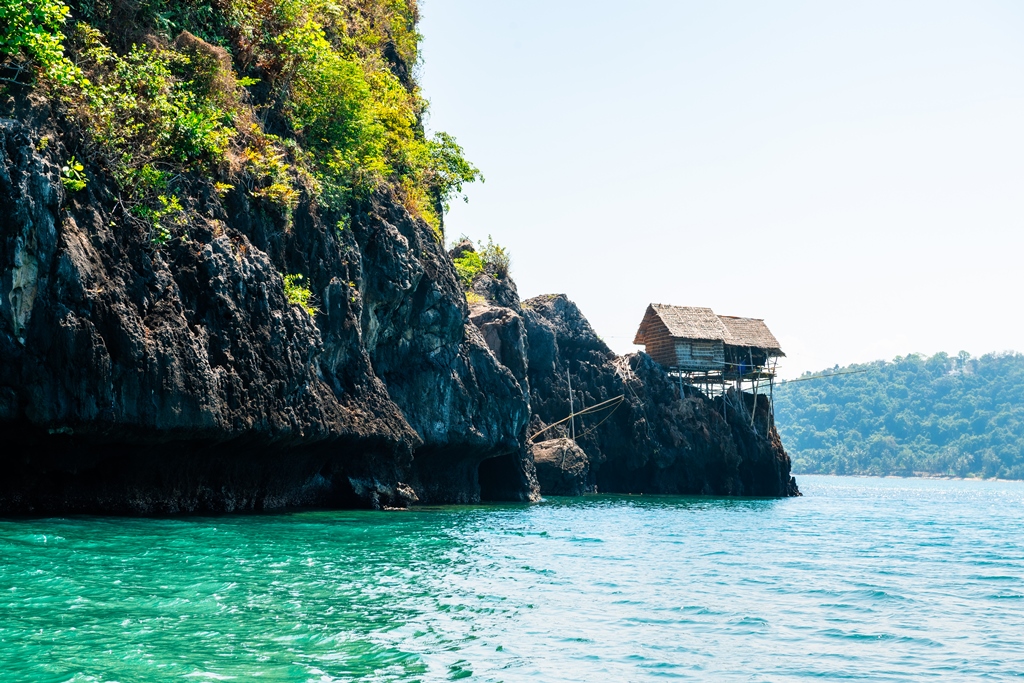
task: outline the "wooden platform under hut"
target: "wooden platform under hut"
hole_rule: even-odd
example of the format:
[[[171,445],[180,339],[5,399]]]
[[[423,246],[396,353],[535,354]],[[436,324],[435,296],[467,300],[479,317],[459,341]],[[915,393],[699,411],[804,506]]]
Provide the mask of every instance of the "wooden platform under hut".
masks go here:
[[[711,308],[678,306],[652,303],[648,307],[634,339],[634,344],[643,345],[646,352],[671,375],[680,381],[680,394],[684,383],[699,388],[708,396],[724,395],[732,388],[741,393],[746,384],[755,397],[765,385],[771,402],[778,358],[785,356],[778,341],[762,319],[717,315]]]

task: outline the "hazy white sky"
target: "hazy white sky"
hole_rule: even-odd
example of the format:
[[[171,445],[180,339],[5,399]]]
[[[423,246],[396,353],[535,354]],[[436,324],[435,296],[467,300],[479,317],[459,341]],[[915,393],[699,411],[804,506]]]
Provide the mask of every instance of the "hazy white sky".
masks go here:
[[[428,127],[453,133],[488,181],[469,188],[470,203],[457,203],[446,221],[449,236],[492,237],[512,251],[514,276],[523,297],[564,291],[580,306],[600,335],[617,351],[627,353],[648,302],[711,306],[717,313],[764,318],[788,353],[783,375],[913,352],[1023,350],[1024,341],[1024,2],[739,2],[524,0],[503,3],[474,0],[421,0],[423,51],[421,82],[432,107]]]

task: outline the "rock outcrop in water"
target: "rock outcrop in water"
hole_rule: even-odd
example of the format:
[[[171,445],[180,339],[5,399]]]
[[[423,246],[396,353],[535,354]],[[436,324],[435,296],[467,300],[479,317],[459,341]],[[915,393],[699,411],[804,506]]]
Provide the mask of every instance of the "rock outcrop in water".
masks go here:
[[[500,359],[511,349],[527,348],[527,379],[533,416],[530,432],[546,439],[569,434],[566,426],[546,428],[570,415],[569,382],[571,378],[575,411],[612,401],[610,408],[576,420],[577,441],[587,457],[587,473],[582,488],[601,492],[773,496],[799,495],[790,473],[790,461],[778,437],[767,399],[760,396],[755,411],[753,395],[732,393],[712,401],[692,387],[675,385],[660,366],[642,352],[618,358],[601,340],[576,306],[564,295],[544,295],[519,302],[512,281],[496,277],[492,270],[477,277],[472,290],[487,301],[472,305],[473,319],[489,326],[486,338]],[[542,493],[563,493],[578,470],[555,473],[537,463]]]
[[[586,479],[575,486],[553,485],[551,492],[604,491],[791,496],[788,461],[764,405],[750,428],[751,397],[728,399],[736,420],[723,420],[721,407],[688,388],[682,395],[644,353],[618,359],[598,338],[577,308],[564,295],[536,297],[520,304],[513,282],[484,274],[473,286],[487,299],[468,308],[450,261],[428,228],[385,193],[367,200],[345,233],[327,229],[311,206],[298,207],[291,230],[284,232],[238,192],[219,202],[213,192],[195,196],[209,222],[190,226],[190,241],[159,250],[116,220],[110,188],[94,186],[84,198],[69,197],[59,181],[55,146],[40,152],[39,138],[46,132],[45,111],[31,110],[36,122],[9,117],[0,121],[1,328],[0,339],[0,429],[4,443],[0,509],[7,511],[77,511],[162,512],[259,509],[304,505],[405,505],[411,502],[469,502],[484,499],[531,500],[537,496],[536,474],[525,437],[532,410],[534,431],[569,414],[566,372],[572,374],[578,407],[626,395],[614,413],[579,420],[580,445],[587,456]],[[279,272],[304,272],[322,304],[315,318],[285,300]]]
[[[169,40],[164,18],[75,5],[74,17],[99,23],[65,30],[60,20],[36,27],[74,48],[107,94],[72,93],[67,81],[36,90],[24,74],[44,75],[38,55],[0,45],[5,87],[0,104],[0,513],[114,512],[138,514],[254,510],[302,506],[383,507],[490,500],[537,501],[543,484],[552,494],[588,491],[792,495],[789,464],[764,406],[750,425],[751,398],[733,399],[728,411],[687,388],[682,395],[644,354],[616,359],[569,300],[561,295],[521,301],[508,274],[490,267],[472,281],[472,306],[429,217],[444,207],[439,177],[474,177],[451,140],[424,142],[414,81],[415,2],[396,8],[372,2],[345,4],[360,22],[332,26],[312,48],[326,52],[281,60],[281,40],[294,40],[296,28],[245,15],[251,33],[236,30],[224,7],[176,17],[234,47],[234,55],[185,31]],[[560,446],[557,462],[527,438],[569,413],[566,372],[583,406],[624,395],[614,414],[581,419],[579,446]],[[388,145],[364,145],[384,124],[332,110],[344,96],[351,107],[396,107]],[[118,138],[96,121],[132,101],[124,114],[164,128],[146,138],[147,125],[132,120],[137,139]],[[343,94],[317,87],[320,78],[357,79],[370,71],[376,79]],[[284,274],[300,275],[316,308],[288,293]],[[367,154],[381,177],[354,190],[362,169],[350,166]],[[398,170],[433,154],[449,167]],[[317,146],[329,145],[333,168],[312,157]],[[140,139],[155,157],[129,162]],[[324,199],[321,182],[335,182],[335,204]],[[321,116],[333,126],[315,138]]]
[[[675,385],[660,366],[642,352],[619,358],[602,342],[574,304],[562,294],[531,298],[524,303],[530,352],[531,405],[538,429],[569,415],[569,374],[571,378],[576,410],[624,396],[619,406],[577,420],[577,441],[587,453],[591,464],[590,484],[602,492],[687,493],[760,496],[784,496],[798,493],[790,474],[790,461],[780,442],[766,398],[761,396],[752,423],[753,395],[732,393],[713,402],[692,387]]]
[[[533,443],[529,448],[535,464],[538,481],[543,492],[552,495],[579,496],[594,490],[588,486],[590,463],[590,459],[580,446],[569,438],[562,437]]]

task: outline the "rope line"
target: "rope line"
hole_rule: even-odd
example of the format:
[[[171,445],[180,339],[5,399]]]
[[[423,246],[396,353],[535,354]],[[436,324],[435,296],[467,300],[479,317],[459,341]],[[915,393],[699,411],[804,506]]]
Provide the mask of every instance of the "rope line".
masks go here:
[[[841,372],[803,377],[789,380],[780,380],[778,384],[782,385],[797,382],[821,379],[846,375],[865,373],[874,369],[872,368],[860,370]]]
[[[592,427],[581,434],[576,438],[580,439],[586,436],[598,428],[602,424],[612,416],[617,409],[617,408],[621,406],[624,401],[620,400],[602,420]]]
[[[573,412],[568,416],[552,424],[537,432],[527,440],[532,443],[537,436],[547,431],[576,417],[606,409],[613,406],[607,405],[615,402],[616,404],[613,408],[613,413],[615,408],[624,401],[625,395],[623,394],[590,407],[578,412]]]

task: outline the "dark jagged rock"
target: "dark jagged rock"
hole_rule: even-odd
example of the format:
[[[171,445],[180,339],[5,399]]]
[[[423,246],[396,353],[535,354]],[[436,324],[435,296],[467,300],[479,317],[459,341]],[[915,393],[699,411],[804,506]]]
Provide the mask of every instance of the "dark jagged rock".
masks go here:
[[[388,394],[420,438],[411,474],[423,500],[435,502],[473,502],[481,499],[479,472],[485,459],[499,457],[511,468],[521,467],[521,441],[529,415],[527,396],[511,371],[496,360],[475,326],[470,323],[465,298],[445,250],[425,224],[413,221],[400,203],[378,204],[373,212],[354,222],[359,251],[363,254],[364,289],[362,319],[365,343],[374,370],[386,385]],[[496,491],[485,475],[483,495],[490,499],[530,499],[531,492]]]
[[[582,495],[588,491],[589,460],[586,453],[574,442],[567,438],[558,438],[534,443],[530,448],[535,464],[540,487],[545,494],[575,496]]]
[[[412,502],[470,502],[485,497],[526,500],[537,495],[522,444],[529,411],[525,392],[511,371],[497,362],[472,323],[451,263],[430,228],[385,192],[375,195],[356,211],[349,230],[340,231],[309,203],[300,203],[286,223],[282,214],[235,189],[223,202],[203,181],[194,181],[184,200],[198,219],[187,225],[188,238],[155,247],[146,230],[119,208],[113,189],[94,168],[87,190],[70,196],[60,182],[58,160],[70,157],[47,110],[19,101],[0,121],[0,362],[0,512],[116,511],[141,513],[259,509],[301,505],[390,506]],[[303,273],[320,310],[314,318],[285,300],[281,273]]]
[[[563,472],[548,461],[549,448],[532,447],[541,492],[555,495],[594,489],[604,492],[782,496],[799,494],[790,472],[790,461],[782,446],[763,396],[751,423],[752,395],[735,395],[711,401],[693,387],[675,385],[661,367],[643,352],[618,358],[598,336],[575,304],[564,295],[543,295],[520,303],[514,282],[509,277],[499,278],[489,264],[469,285],[478,302],[471,305],[471,320],[479,327],[496,358],[512,370],[520,384],[528,390],[532,417],[528,433],[549,439],[569,436],[569,424],[548,428],[571,413],[607,402],[607,407],[576,420],[577,441],[586,457],[584,481],[571,484],[581,471]],[[449,253],[454,259],[475,248],[464,240]],[[570,374],[575,401],[569,402]]]
[[[522,316],[513,309],[484,303],[475,303],[470,306],[470,320],[479,330],[485,342],[498,360],[513,374],[524,390],[524,394],[528,399],[528,361],[526,329]]]

